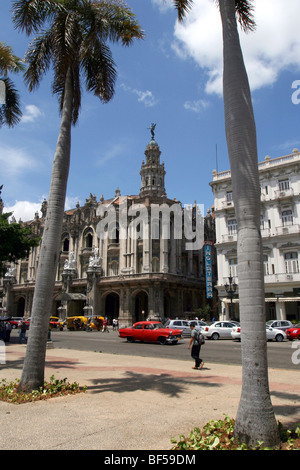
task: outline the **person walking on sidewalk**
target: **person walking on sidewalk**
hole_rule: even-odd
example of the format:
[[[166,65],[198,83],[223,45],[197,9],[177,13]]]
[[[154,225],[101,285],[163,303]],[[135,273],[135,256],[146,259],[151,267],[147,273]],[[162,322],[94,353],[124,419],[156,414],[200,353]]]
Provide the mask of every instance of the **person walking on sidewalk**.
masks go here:
[[[27,327],[24,321],[22,321],[21,325],[19,327],[20,331],[19,332],[19,344],[22,344],[23,338],[26,344],[27,342],[26,333]]]
[[[189,342],[188,349],[192,348],[191,349],[191,356],[195,361],[195,365],[192,369],[202,369],[202,368],[204,364],[203,360],[200,358],[201,342],[201,337],[203,336],[200,331],[195,328],[196,324],[192,322],[191,322],[190,326],[191,332],[191,337]]]

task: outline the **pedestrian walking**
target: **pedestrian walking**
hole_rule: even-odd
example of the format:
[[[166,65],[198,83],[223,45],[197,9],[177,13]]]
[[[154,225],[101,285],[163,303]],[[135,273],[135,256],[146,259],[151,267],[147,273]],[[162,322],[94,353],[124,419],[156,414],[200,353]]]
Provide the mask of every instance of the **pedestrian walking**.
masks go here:
[[[101,332],[108,332],[109,334],[108,323],[107,318],[104,318],[103,327],[103,331]]]
[[[5,322],[5,329],[6,335],[5,342],[9,342],[10,340],[11,329],[12,329],[10,321],[6,321],[8,322]]]
[[[117,319],[113,319],[113,331],[119,330],[118,329],[118,320]]]
[[[195,361],[195,365],[192,369],[202,369],[204,363],[202,359],[200,358],[201,342],[203,345],[204,339],[204,338],[200,331],[195,328],[196,324],[192,321],[190,325],[191,333],[191,337],[189,342],[188,349],[191,349],[191,356]]]
[[[27,328],[27,327],[24,321],[22,321],[21,325],[19,327],[20,330],[19,335],[19,344],[22,344],[23,338],[26,344],[27,342],[26,334]]]

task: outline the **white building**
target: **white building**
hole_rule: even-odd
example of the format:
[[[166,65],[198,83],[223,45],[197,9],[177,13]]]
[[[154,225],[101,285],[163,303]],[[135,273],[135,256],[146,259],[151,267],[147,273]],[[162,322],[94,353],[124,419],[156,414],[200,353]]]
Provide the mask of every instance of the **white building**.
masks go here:
[[[267,155],[264,161],[259,163],[259,175],[261,190],[261,232],[263,244],[263,257],[265,277],[265,287],[266,315],[267,319],[300,319],[300,275],[299,270],[300,236],[300,152],[295,148],[292,154],[278,158],[272,159]],[[239,319],[238,305],[238,271],[237,248],[237,225],[232,195],[231,172],[227,171],[219,173],[213,170],[213,180],[210,184],[214,195],[218,281],[216,286],[220,301],[219,312],[222,318]],[[232,299],[232,303],[225,286],[231,273],[236,289]]]

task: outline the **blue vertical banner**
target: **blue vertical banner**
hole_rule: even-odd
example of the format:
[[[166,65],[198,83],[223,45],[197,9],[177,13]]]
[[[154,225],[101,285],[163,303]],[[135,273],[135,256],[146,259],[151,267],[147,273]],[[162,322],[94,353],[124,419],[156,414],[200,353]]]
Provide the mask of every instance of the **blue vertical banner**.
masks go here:
[[[212,270],[211,249],[211,245],[209,244],[205,244],[204,247],[205,261],[206,281],[206,295],[207,299],[209,299],[213,298],[213,287]]]

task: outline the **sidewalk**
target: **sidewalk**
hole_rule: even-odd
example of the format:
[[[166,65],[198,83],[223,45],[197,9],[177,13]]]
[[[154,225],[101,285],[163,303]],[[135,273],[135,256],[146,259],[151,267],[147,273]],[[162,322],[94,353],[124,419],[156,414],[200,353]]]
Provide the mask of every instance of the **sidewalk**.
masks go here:
[[[54,343],[54,349],[47,349],[46,370],[45,375],[46,381],[53,374],[59,379],[67,378],[69,382],[77,382],[88,387],[86,393],[20,405],[14,405],[0,401],[1,424],[0,445],[1,450],[15,449],[52,450],[168,450],[173,446],[170,441],[173,436],[178,439],[181,434],[187,435],[195,427],[201,427],[212,419],[222,419],[224,414],[230,417],[235,417],[241,393],[241,367],[217,364],[206,362],[202,370],[192,370],[193,361],[188,361],[116,355],[56,348]],[[271,369],[269,375],[271,395],[276,417],[284,425],[300,423],[300,387],[298,374],[293,371],[278,369]],[[6,349],[6,364],[0,366],[0,379],[13,380],[20,377],[26,345],[10,344]]]

